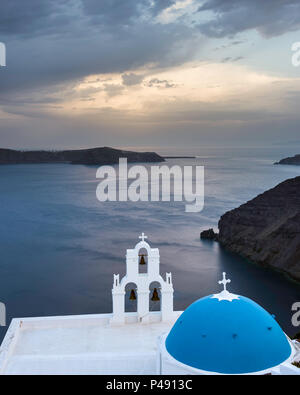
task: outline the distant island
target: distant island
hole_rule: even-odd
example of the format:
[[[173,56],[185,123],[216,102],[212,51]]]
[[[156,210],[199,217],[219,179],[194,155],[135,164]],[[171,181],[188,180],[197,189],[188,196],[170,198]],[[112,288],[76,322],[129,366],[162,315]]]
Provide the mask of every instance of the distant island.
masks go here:
[[[300,177],[286,180],[274,188],[258,196],[254,199],[239,207],[224,214],[221,218],[218,225],[219,229],[219,234],[215,233],[212,229],[201,233],[201,238],[206,239],[216,240],[228,250],[238,254],[257,264],[275,269],[284,273],[296,280],[300,282]]]
[[[299,154],[292,157],[285,158],[279,161],[280,162],[275,162],[275,165],[281,164],[282,165],[299,165],[300,167],[300,154]]]
[[[119,162],[119,158],[127,158],[129,163],[140,162],[165,162],[164,158],[153,152],[135,152],[115,149],[108,147],[102,147],[98,148],[84,149],[76,150],[54,151],[22,151],[7,149],[0,149],[0,165],[17,164],[34,164],[57,163],[63,163],[87,165],[101,165],[116,164]]]
[[[195,156],[164,156],[164,159],[194,159],[197,157]]]

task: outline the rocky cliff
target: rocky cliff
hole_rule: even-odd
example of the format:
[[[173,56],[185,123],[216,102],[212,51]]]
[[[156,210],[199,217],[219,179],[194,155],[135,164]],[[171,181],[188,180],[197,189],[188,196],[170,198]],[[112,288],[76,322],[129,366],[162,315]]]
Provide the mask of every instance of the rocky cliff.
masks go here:
[[[97,165],[114,164],[118,163],[119,158],[127,158],[128,162],[132,163],[135,162],[162,162],[165,160],[160,156],[153,152],[136,152],[120,150],[107,147],[100,147],[102,148],[97,148],[77,150],[55,151],[19,151],[7,149],[0,149],[0,164],[28,164],[51,163],[69,163],[74,164]]]
[[[300,177],[287,180],[274,188],[262,194],[238,208],[228,212],[222,216],[219,222],[219,241],[225,248],[242,256],[253,262],[282,271],[295,279],[300,281]]]
[[[280,161],[275,163],[276,165],[280,164],[285,165],[300,165],[300,155],[294,155],[296,156],[292,157],[285,158],[281,160]]]

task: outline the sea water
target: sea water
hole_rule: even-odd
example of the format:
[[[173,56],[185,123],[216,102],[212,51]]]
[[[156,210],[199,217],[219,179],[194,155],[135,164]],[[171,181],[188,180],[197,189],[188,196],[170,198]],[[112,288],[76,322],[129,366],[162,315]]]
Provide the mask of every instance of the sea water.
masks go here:
[[[145,232],[151,245],[160,249],[162,273],[171,271],[173,275],[175,309],[182,310],[197,299],[221,291],[218,281],[225,270],[231,280],[230,291],[252,298],[275,316],[285,331],[291,335],[300,330],[292,325],[292,304],[300,300],[300,286],[286,279],[283,275],[247,262],[243,259],[224,250],[216,242],[200,241],[200,231],[212,227],[216,229],[220,216],[225,213],[286,179],[300,175],[300,166],[273,166],[274,161],[297,153],[296,147],[272,147],[265,148],[230,148],[202,147],[190,149],[155,148],[157,153],[167,155],[190,155],[196,158],[168,159],[166,165],[205,165],[205,209],[199,213],[185,213],[184,202],[110,202],[100,203],[96,197],[96,189],[99,181],[96,177],[96,167],[63,164],[21,165],[0,165],[0,302],[5,303],[7,311],[7,324],[14,317],[45,316],[112,312],[111,291],[114,273],[125,274],[125,249],[134,247],[141,232]],[[0,328],[1,340],[7,328]]]

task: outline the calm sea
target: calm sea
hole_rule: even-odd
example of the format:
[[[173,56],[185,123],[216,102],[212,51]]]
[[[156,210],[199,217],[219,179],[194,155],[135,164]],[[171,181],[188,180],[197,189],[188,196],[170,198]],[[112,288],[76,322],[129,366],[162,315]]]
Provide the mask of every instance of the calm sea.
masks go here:
[[[183,309],[198,298],[220,291],[217,281],[222,278],[221,273],[225,270],[231,279],[230,290],[252,298],[274,315],[287,333],[292,334],[300,330],[291,326],[291,305],[300,299],[300,286],[287,280],[284,276],[249,263],[223,250],[217,243],[199,241],[200,230],[210,227],[216,228],[219,217],[228,210],[236,207],[282,181],[300,174],[300,167],[288,166],[273,166],[273,162],[285,156],[300,152],[300,147],[274,147],[267,148],[215,148],[205,147],[182,150],[155,148],[158,153],[167,155],[197,155],[196,159],[169,159],[168,164],[205,165],[205,209],[199,214],[185,214],[184,203],[98,203],[95,192],[97,184],[95,167],[64,165],[26,165],[0,166],[0,301],[6,303],[8,323],[15,317],[100,313],[111,312],[111,292],[113,273],[124,274],[126,248],[134,248],[141,231],[146,233],[152,246],[160,248],[162,274],[170,270],[173,274],[175,309]],[[5,332],[6,328],[0,328],[0,340]]]

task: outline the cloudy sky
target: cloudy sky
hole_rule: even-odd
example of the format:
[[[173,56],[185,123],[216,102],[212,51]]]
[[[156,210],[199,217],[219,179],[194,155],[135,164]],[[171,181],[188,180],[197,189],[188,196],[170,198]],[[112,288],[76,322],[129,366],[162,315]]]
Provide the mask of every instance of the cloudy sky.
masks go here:
[[[44,0],[0,0],[0,42],[5,43],[7,50],[7,67],[0,67],[0,146],[15,148],[71,148],[109,145],[117,147],[150,146],[179,146],[186,147],[207,144],[221,144],[258,145],[300,141],[299,133],[300,121],[299,103],[300,93],[300,68],[292,65],[292,43],[300,41],[300,2],[295,0]]]

